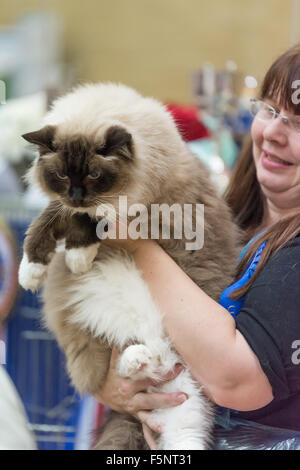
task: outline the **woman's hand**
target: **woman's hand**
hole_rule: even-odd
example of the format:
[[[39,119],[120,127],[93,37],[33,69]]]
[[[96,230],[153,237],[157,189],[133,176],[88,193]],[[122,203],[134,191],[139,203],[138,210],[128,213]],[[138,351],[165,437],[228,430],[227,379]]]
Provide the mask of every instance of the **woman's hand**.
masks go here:
[[[156,443],[155,438],[152,431],[147,425],[143,423],[142,425],[144,437],[151,451],[152,450],[157,450],[157,446]]]
[[[117,361],[119,354],[118,349],[113,349],[108,374],[105,383],[99,393],[95,398],[112,409],[121,413],[128,413],[132,415],[137,419],[154,431],[160,433],[162,430],[162,424],[154,422],[151,416],[151,411],[158,408],[167,408],[179,405],[185,401],[188,397],[183,393],[178,392],[172,393],[165,393],[147,392],[148,387],[157,385],[158,383],[148,378],[141,380],[134,380],[127,378],[120,377],[116,371]],[[159,381],[159,384],[172,380],[183,370],[182,364],[177,364],[172,371],[167,374]]]

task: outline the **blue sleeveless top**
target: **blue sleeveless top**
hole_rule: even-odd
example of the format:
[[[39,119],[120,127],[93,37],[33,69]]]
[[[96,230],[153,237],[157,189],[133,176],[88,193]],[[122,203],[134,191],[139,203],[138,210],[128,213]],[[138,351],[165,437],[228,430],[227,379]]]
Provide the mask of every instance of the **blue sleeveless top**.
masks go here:
[[[221,295],[219,302],[222,306],[228,310],[231,315],[235,318],[239,313],[244,303],[245,295],[235,300],[231,299],[229,296],[233,291],[245,285],[253,275],[256,269],[262,253],[266,245],[266,242],[263,242],[259,247],[253,256],[239,279],[234,283],[225,289]],[[241,260],[249,248],[252,244],[261,234],[261,232],[252,238],[244,248],[241,253],[239,260]]]

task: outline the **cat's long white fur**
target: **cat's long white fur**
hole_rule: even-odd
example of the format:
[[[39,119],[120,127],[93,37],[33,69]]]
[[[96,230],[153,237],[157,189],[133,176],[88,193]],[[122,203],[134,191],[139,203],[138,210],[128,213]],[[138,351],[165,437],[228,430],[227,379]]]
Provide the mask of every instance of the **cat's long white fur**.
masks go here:
[[[151,377],[155,378],[171,370],[177,362],[182,362],[172,348],[170,342],[164,333],[162,323],[162,316],[152,299],[150,292],[133,262],[126,254],[117,251],[112,253],[110,257],[100,261],[96,260],[93,264],[91,270],[81,275],[73,275],[73,282],[69,284],[68,291],[62,286],[60,310],[56,312],[46,312],[46,321],[51,330],[55,330],[55,324],[62,308],[72,307],[74,313],[68,320],[77,325],[81,329],[88,330],[96,337],[106,336],[113,345],[121,349],[133,342],[144,345],[151,354],[153,359],[140,371],[136,370],[133,374],[133,378]],[[183,450],[202,449],[206,448],[212,421],[212,408],[207,399],[202,395],[201,388],[192,378],[188,370],[185,370],[173,381],[155,388],[156,390],[166,392],[185,392],[189,398],[181,405],[172,408],[153,411],[153,420],[163,424],[163,431],[159,445],[159,449]],[[119,366],[120,375],[126,375],[131,366],[130,361],[136,361],[137,367],[145,362],[143,347],[134,351],[134,347],[123,363],[121,355]],[[61,292],[55,292],[59,296]]]

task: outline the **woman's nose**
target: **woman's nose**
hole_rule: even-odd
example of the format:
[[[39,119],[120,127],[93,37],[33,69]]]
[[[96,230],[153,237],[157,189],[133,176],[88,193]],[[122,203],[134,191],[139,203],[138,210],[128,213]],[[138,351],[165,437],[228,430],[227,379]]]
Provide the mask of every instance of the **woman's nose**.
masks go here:
[[[288,134],[289,130],[288,129],[282,120],[279,115],[279,117],[278,117],[266,122],[265,125],[264,129],[263,134],[264,139],[277,142],[278,144],[283,145],[288,141]]]

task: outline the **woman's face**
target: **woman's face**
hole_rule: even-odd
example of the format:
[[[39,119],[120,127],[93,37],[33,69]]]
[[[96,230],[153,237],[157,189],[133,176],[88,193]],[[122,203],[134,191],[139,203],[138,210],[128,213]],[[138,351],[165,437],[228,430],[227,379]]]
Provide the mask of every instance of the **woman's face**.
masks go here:
[[[251,130],[253,142],[253,153],[257,174],[257,178],[260,184],[262,190],[267,199],[281,209],[291,209],[300,207],[300,135],[291,130],[280,118],[272,119],[266,121],[260,120],[258,114],[254,119]],[[293,114],[279,107],[271,100],[264,100],[274,108],[283,115],[288,116],[293,116]],[[300,119],[300,115],[296,117]]]

